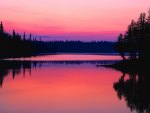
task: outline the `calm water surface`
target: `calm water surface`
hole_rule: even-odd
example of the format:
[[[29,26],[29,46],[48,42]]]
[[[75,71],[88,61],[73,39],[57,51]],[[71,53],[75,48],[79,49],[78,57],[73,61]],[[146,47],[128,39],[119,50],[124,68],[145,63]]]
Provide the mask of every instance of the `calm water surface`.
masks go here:
[[[63,54],[59,55],[60,54],[56,55],[43,55],[35,57],[27,58],[16,58],[6,59],[9,60],[19,60],[32,61],[30,60],[35,61],[92,61],[96,60],[94,61],[105,60],[121,60],[121,57],[118,55],[95,55],[85,54],[87,55],[81,54]]]
[[[1,66],[0,71],[0,80],[1,84],[0,93],[0,113],[131,113],[131,111],[127,106],[124,99],[119,100],[116,92],[113,87],[114,83],[117,82],[122,74],[121,72],[115,70],[102,67],[96,67],[97,64],[101,64],[106,63],[110,63],[110,60],[114,61],[115,60],[120,60],[120,57],[116,56],[92,55],[46,55],[48,56],[43,56],[28,58],[14,59],[17,60],[26,60],[24,61],[1,61],[0,66]],[[134,110],[132,113],[135,113]]]

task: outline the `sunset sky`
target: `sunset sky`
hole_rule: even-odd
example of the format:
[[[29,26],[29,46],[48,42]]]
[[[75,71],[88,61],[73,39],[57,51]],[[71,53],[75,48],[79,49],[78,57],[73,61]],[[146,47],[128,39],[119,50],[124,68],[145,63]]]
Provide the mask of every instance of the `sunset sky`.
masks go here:
[[[0,21],[2,21],[5,27],[5,31],[7,31],[11,33],[13,29],[22,34],[23,32],[30,33],[30,32],[35,35],[41,36],[45,36],[51,40],[86,40],[84,41],[91,40],[115,40],[117,35],[125,31],[128,25],[132,19],[136,20],[141,12],[147,12],[150,6],[150,0],[0,0]]]

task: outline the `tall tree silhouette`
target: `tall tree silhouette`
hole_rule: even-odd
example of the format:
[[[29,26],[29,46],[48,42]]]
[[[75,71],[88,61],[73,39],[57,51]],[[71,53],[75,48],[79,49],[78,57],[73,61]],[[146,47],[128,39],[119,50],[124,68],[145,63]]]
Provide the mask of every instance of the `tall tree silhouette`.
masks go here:
[[[9,34],[5,32],[3,26],[2,22],[1,21],[0,28],[0,58],[17,57],[25,57],[29,56],[42,54],[49,53],[57,53],[55,52],[64,53],[112,53],[116,52],[113,47],[115,43],[114,42],[102,41],[93,41],[89,42],[77,41],[71,40],[73,41],[48,41],[36,40],[36,38],[33,38],[32,34],[30,33],[28,38],[25,32],[24,33],[22,36],[19,34],[14,30],[13,29],[12,34]],[[123,49],[118,48],[118,51],[119,49],[121,53],[124,58],[124,52],[121,51],[125,48],[121,48]],[[121,38],[120,40],[122,40]],[[122,41],[121,43],[123,43]]]
[[[115,48],[120,54],[124,61],[126,59],[125,56],[125,43],[123,37],[123,35],[121,33],[118,37],[118,41],[115,46]]]
[[[4,33],[3,24],[1,20],[0,27],[0,34],[3,34]]]
[[[0,26],[0,58],[13,57],[22,57],[31,56],[43,51],[44,50],[48,52],[51,50],[48,50],[46,42],[40,41],[41,42],[37,41],[32,41],[32,39],[31,39],[32,37],[30,32],[30,35],[29,39],[26,39],[25,33],[24,32],[23,39],[22,39],[21,35],[15,32],[15,30],[13,30],[12,34],[9,34],[4,31],[3,23],[1,21]]]
[[[150,56],[150,54],[148,50],[146,49],[150,48],[150,11],[149,9],[148,15],[146,18],[146,13],[141,13],[139,18],[137,22],[133,20],[132,21],[130,25],[129,25],[127,30],[125,34],[124,33],[124,37],[123,35],[119,35],[118,41],[116,42],[115,46],[116,50],[120,53],[123,58],[124,59],[126,59],[122,56],[125,55],[122,53],[129,53],[129,59],[134,60],[134,59],[138,59],[142,61],[148,61],[148,60]]]

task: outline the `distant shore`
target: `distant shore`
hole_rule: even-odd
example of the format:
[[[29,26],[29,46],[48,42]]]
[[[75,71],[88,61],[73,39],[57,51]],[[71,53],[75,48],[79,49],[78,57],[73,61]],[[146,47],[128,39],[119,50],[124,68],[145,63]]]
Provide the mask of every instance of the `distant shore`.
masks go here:
[[[80,53],[76,52],[78,53],[72,52],[73,53],[69,52],[71,53],[67,52],[69,53],[65,52],[67,53],[63,52],[57,52],[59,53],[55,52],[57,53],[36,53],[30,56],[20,56],[16,57],[18,56],[14,57],[6,57],[0,58],[1,59],[14,58],[27,58],[39,56],[50,55],[67,55],[65,54],[70,55],[108,55],[117,56],[120,54],[116,53],[85,53],[87,52],[83,53],[85,52]]]
[[[83,53],[75,52],[65,52],[67,53],[63,52],[57,52],[59,53],[55,52],[57,53],[40,53],[36,54],[36,56],[41,55],[57,55],[58,53],[58,55],[62,54],[66,54],[77,55],[81,55],[79,54],[84,55],[119,55],[119,53],[88,53],[84,52],[86,53],[82,52]]]

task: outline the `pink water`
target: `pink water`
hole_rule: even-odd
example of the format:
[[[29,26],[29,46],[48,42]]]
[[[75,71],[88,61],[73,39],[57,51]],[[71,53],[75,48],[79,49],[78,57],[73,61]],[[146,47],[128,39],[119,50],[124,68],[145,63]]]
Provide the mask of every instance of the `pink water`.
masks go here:
[[[45,64],[39,63],[35,68],[32,64],[30,68],[16,68],[5,70],[9,72],[3,72],[3,76],[2,85],[0,89],[0,113],[131,113],[130,109],[126,105],[126,101],[118,99],[117,94],[113,88],[113,84],[119,79],[122,73],[115,70],[102,67],[96,67],[95,64],[88,64],[84,63],[80,65],[73,65],[71,64],[66,66],[65,64],[59,64],[43,63]],[[82,55],[57,55],[59,56],[54,55],[50,56],[33,57],[30,59],[35,60],[74,60],[78,59],[82,60],[82,59],[86,60],[107,59],[108,56],[90,55],[86,56]],[[114,59],[118,58],[118,56],[111,56],[110,59]]]

